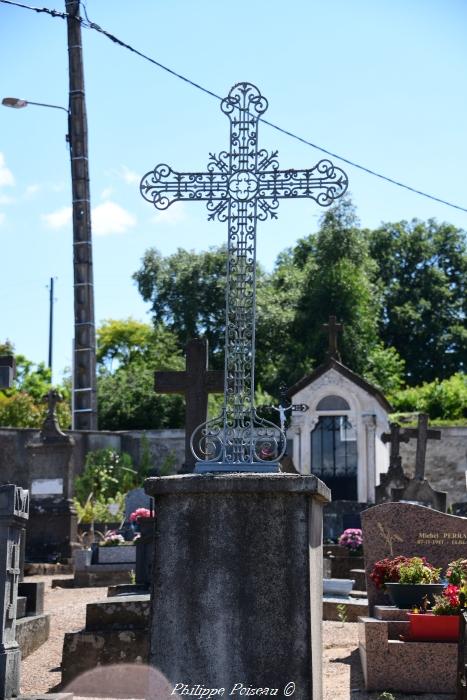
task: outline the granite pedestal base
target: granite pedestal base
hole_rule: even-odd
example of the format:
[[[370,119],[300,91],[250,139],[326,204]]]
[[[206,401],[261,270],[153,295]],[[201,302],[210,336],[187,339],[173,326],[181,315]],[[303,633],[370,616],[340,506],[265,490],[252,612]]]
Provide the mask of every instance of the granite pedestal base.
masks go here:
[[[29,522],[27,527],[26,548],[26,558],[30,561],[38,561],[43,562],[65,560],[72,558],[73,545],[77,540],[77,518],[76,511],[71,501],[60,497],[46,497],[48,498],[32,499],[31,501]]]
[[[421,693],[454,694],[456,690],[457,666],[457,643],[435,642],[405,642],[400,640],[400,636],[408,633],[409,624],[406,611],[390,606],[374,606],[374,617],[359,617],[359,650],[365,681],[365,686],[368,691],[398,691],[404,693]]]
[[[321,664],[322,660],[322,507],[330,496],[329,489],[313,475],[249,474],[186,475],[148,479],[145,484],[146,492],[157,500],[149,661],[172,682],[226,689],[227,695],[237,683],[258,688],[277,688],[280,697],[294,685],[293,700],[322,700]]]

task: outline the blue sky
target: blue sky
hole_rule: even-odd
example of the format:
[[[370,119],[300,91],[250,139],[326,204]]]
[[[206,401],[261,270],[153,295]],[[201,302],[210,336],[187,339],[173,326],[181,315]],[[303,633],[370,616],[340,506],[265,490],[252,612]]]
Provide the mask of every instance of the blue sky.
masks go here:
[[[224,96],[236,81],[254,82],[270,102],[265,118],[333,152],[429,193],[467,207],[466,177],[467,71],[467,5],[460,0],[320,0],[238,0],[234,3],[217,0],[106,0],[87,0],[88,18],[149,56]],[[140,177],[161,161],[178,170],[205,170],[209,153],[228,148],[228,122],[215,100],[88,29],[82,29],[88,122],[93,230],[96,322],[109,318],[150,318],[131,278],[147,248],[153,245],[166,255],[181,247],[200,250],[226,241],[226,224],[208,222],[203,202],[176,204],[159,214],[138,194]],[[64,367],[71,364],[73,325],[71,197],[69,156],[65,141],[66,113],[32,106],[22,110],[0,109],[0,341],[9,338],[20,352],[37,362],[48,358],[48,280],[56,276],[54,378],[58,380]],[[68,106],[66,22],[0,3],[0,98],[7,96]],[[467,228],[467,215],[381,181],[335,160],[348,173],[352,197],[363,226],[376,227],[382,221],[434,217]],[[258,258],[270,270],[279,251],[316,229],[322,210],[311,200],[281,202],[278,219],[258,225]],[[311,168],[323,155],[260,124],[260,147],[278,150],[281,168]],[[62,11],[65,3],[50,4],[46,5]]]

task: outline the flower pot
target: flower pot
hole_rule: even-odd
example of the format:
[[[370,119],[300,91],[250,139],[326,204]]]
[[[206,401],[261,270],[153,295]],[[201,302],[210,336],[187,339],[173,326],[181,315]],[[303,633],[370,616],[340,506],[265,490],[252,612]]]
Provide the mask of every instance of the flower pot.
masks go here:
[[[343,597],[347,597],[349,596],[355,582],[354,580],[346,579],[328,579],[324,578],[323,581],[323,595],[332,596]]]
[[[421,605],[425,596],[432,602],[434,602],[434,596],[442,593],[443,588],[443,584],[413,584],[391,583],[385,583],[386,590],[395,606],[402,609],[409,609]]]
[[[459,637],[460,625],[460,615],[435,615],[431,613],[417,614],[409,613],[409,641],[432,641],[457,642]]]

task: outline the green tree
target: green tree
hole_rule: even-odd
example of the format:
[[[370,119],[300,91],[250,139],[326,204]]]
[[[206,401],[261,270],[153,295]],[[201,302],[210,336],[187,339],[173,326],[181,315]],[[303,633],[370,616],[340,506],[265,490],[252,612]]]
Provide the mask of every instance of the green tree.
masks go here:
[[[36,364],[29,360],[23,354],[15,354],[13,346],[8,340],[4,343],[0,343],[0,355],[14,354],[16,363],[16,376],[13,387],[9,389],[0,390],[0,426],[28,428],[38,428],[42,426],[47,413],[46,395],[52,387],[51,382],[51,371],[43,362]],[[58,420],[62,429],[67,429],[71,426],[70,397],[70,383],[66,380],[60,385],[55,386],[64,399],[57,407]]]
[[[366,237],[359,227],[354,208],[349,198],[345,198],[322,215],[319,232],[301,240],[289,254],[292,262],[303,271],[303,279],[291,329],[293,340],[291,368],[289,382],[297,379],[313,365],[323,363],[329,341],[322,329],[322,324],[327,322],[330,315],[334,315],[345,325],[345,332],[338,342],[343,362],[356,372],[361,373],[366,369],[368,354],[378,341],[377,322],[379,307],[379,297],[378,290],[372,280],[375,275],[375,265],[370,256]]]
[[[179,249],[172,256],[164,257],[154,248],[148,250],[144,255],[140,268],[133,276],[137,283],[139,291],[146,302],[150,302],[154,323],[164,323],[167,328],[175,333],[182,349],[191,338],[204,336],[208,339],[210,354],[214,367],[222,367],[222,354],[224,346],[225,312],[225,283],[227,259],[225,246],[199,253]]]
[[[97,331],[97,355],[99,363],[98,386],[99,428],[108,430],[153,429],[168,427],[182,427],[184,423],[184,401],[182,396],[156,394],[154,390],[154,371],[159,370],[184,370],[184,361],[175,335],[160,324],[154,328],[130,318],[125,320],[106,320]]]
[[[414,219],[410,222],[386,223],[376,230],[367,232],[371,254],[378,266],[378,276],[383,302],[379,323],[380,336],[385,345],[394,347],[405,361],[407,382],[412,385],[449,377],[466,366],[467,344],[467,330],[465,324],[467,306],[466,297],[467,257],[465,232],[447,223],[438,224],[434,219],[424,222]]]

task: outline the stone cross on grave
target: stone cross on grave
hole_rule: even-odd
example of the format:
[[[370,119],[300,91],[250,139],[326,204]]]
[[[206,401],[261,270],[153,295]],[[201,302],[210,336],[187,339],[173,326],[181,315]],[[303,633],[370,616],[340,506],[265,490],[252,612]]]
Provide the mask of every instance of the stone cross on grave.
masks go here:
[[[384,433],[380,436],[383,443],[390,443],[390,458],[389,469],[392,470],[401,467],[400,444],[409,442],[411,436],[405,431],[401,432],[400,426],[396,423],[390,423],[390,433]]]
[[[206,201],[210,219],[228,223],[228,235],[224,403],[221,415],[199,427],[192,437],[192,449],[198,460],[196,471],[279,471],[278,461],[285,449],[285,435],[276,425],[257,416],[254,401],[255,300],[256,288],[256,224],[269,218],[276,218],[280,199],[311,198],[323,206],[328,206],[345,193],[348,185],[347,175],[328,160],[321,160],[314,168],[303,170],[280,170],[276,151],[270,153],[258,147],[258,121],[269,105],[254,85],[244,82],[234,86],[221,104],[221,109],[230,119],[230,148],[216,155],[211,153],[206,172],[177,172],[165,164],[158,165],[143,177],[140,187],[142,196],[158,209],[165,209],[177,201]],[[262,459],[261,454],[274,454],[274,459]]]
[[[43,402],[47,402],[48,408],[46,417],[42,426],[40,436],[42,442],[68,442],[69,438],[61,431],[56,410],[57,404],[63,402],[63,398],[57,390],[51,389],[43,398]]]
[[[338,349],[337,338],[339,332],[343,332],[343,324],[336,322],[336,316],[330,315],[328,323],[322,325],[323,331],[328,331],[329,341],[329,345],[327,355],[329,357],[340,361],[340,354]]]
[[[418,417],[418,428],[409,428],[405,430],[405,434],[409,436],[409,438],[416,438],[417,442],[415,466],[415,479],[420,481],[424,480],[426,451],[427,443],[428,439],[441,440],[441,431],[438,430],[428,429],[428,414],[420,413]]]
[[[185,427],[185,461],[184,470],[193,471],[195,464],[195,458],[191,450],[190,441],[193,431],[200,425],[206,421],[207,415],[208,393],[222,393],[224,389],[224,372],[217,370],[208,370],[208,341],[201,339],[191,339],[186,346],[186,370],[178,372],[174,371],[156,371],[155,376],[155,393],[179,393],[185,395],[186,408]]]

